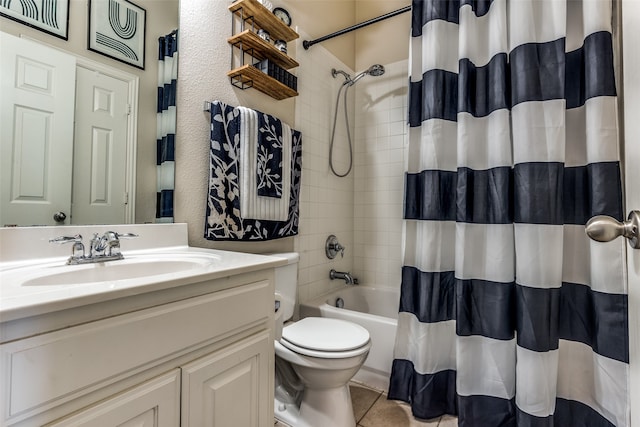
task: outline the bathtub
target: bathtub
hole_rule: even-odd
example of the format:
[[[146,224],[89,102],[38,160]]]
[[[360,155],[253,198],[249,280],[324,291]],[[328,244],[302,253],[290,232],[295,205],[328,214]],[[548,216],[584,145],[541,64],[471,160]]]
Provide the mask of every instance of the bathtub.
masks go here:
[[[300,317],[321,316],[349,320],[366,328],[370,333],[372,344],[371,350],[365,363],[358,373],[354,376],[354,380],[381,390],[387,391],[393,358],[393,350],[396,332],[399,302],[399,289],[363,286],[347,286],[331,293],[300,304]],[[336,307],[336,302],[339,297],[345,302],[343,308]]]

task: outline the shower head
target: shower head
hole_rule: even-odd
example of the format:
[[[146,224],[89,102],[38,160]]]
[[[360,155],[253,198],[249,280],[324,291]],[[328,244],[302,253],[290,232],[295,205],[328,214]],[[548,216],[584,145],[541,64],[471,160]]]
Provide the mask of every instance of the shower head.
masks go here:
[[[385,67],[379,64],[374,64],[366,71],[369,75],[374,76],[380,76],[384,74],[385,72]]]
[[[374,64],[366,70],[358,74],[353,78],[345,72],[341,70],[332,69],[332,76],[335,78],[339,74],[343,75],[345,79],[344,85],[352,86],[360,79],[366,75],[376,76],[380,76],[384,74],[385,70],[383,66],[379,64]]]
[[[366,70],[360,73],[350,81],[350,85],[352,85],[356,83],[356,82],[367,74],[375,77],[380,76],[384,74],[385,70],[383,66],[379,64],[374,64]]]

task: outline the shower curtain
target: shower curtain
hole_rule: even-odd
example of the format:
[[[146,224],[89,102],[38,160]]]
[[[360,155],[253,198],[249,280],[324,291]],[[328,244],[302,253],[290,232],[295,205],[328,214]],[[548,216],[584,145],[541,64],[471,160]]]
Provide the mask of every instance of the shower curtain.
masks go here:
[[[176,98],[178,55],[178,38],[177,29],[171,33],[158,39],[159,53],[158,74],[157,109],[157,189],[156,212],[156,222],[173,222],[173,201],[175,166],[175,156]]]
[[[408,167],[405,186],[405,248],[398,327],[388,398],[410,402],[414,416],[427,419],[445,414],[458,415],[459,426],[629,426],[628,333],[624,238],[603,244],[589,241],[583,229],[590,216],[604,214],[623,220],[612,24],[613,4],[607,0],[413,0],[410,70]]]

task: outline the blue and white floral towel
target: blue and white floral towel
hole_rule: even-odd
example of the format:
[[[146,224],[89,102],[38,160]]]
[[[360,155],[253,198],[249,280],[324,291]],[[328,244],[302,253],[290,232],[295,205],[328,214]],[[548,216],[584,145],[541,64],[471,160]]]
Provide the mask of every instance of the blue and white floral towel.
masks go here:
[[[268,197],[279,198],[283,197],[283,178],[288,175],[288,164],[283,157],[284,147],[288,146],[283,139],[287,132],[287,126],[278,118],[265,113],[257,112],[258,123],[257,146],[257,166],[256,176],[257,184],[257,195],[263,197]],[[283,164],[287,166],[286,171],[283,171],[284,168]],[[288,132],[290,144],[290,128]]]
[[[283,192],[288,186],[289,190],[288,214],[285,221],[276,221],[248,219],[241,215],[240,200],[240,127],[240,110],[215,100],[211,105],[210,171],[204,237],[209,240],[259,241],[286,237],[298,234],[299,214],[299,202],[302,162],[301,133],[291,128],[291,153],[289,185],[284,187]]]
[[[287,129],[286,133],[281,132],[278,144],[281,152],[282,164],[278,179],[262,174],[262,182],[260,177],[260,169],[267,170],[269,149],[259,142],[261,139],[266,142],[268,138],[258,136],[268,132],[263,130],[265,119],[260,117],[269,116],[273,123],[273,117],[252,109],[244,107],[237,107],[240,113],[240,171],[239,175],[240,189],[240,214],[242,218],[277,221],[285,221],[288,216],[291,179],[291,130],[286,124],[282,123],[279,129]],[[269,180],[273,184],[279,180],[282,194],[280,198],[268,197],[261,196],[259,191],[260,187],[265,187],[264,180]]]

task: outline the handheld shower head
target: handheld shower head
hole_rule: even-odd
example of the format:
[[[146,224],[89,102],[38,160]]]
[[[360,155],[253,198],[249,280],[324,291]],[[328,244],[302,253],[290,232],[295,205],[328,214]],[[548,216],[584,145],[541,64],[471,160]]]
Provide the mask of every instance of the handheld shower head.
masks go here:
[[[366,70],[358,74],[353,78],[345,72],[341,70],[332,69],[331,72],[334,79],[339,74],[343,75],[345,79],[343,85],[352,86],[360,79],[366,75],[376,76],[380,76],[384,74],[385,70],[384,66],[378,64],[374,64]]]
[[[384,74],[385,70],[383,66],[379,64],[374,64],[366,70],[360,73],[355,77],[351,80],[350,85],[354,84],[360,79],[366,75],[370,75],[375,77],[380,76]]]
[[[380,76],[384,74],[385,72],[385,67],[379,64],[374,64],[366,71],[369,75],[374,76]]]

